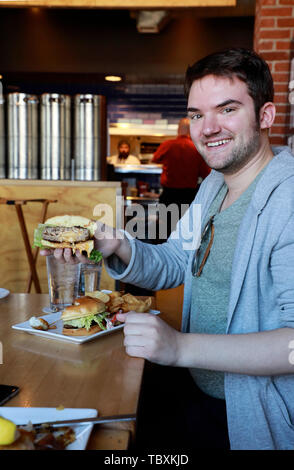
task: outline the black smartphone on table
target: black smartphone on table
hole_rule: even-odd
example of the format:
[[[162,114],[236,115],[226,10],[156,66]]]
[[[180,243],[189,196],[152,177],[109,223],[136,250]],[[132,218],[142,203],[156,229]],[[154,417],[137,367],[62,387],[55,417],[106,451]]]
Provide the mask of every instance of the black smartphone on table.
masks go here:
[[[15,386],[0,384],[0,406],[7,402],[9,400],[16,395],[19,391],[19,387]]]

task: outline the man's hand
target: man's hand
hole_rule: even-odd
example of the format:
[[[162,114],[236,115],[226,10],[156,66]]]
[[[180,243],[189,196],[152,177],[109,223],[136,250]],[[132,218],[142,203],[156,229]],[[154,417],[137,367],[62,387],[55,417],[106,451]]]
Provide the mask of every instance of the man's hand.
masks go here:
[[[78,250],[73,255],[72,249],[68,248],[58,248],[54,249],[48,249],[44,250],[44,249],[40,250],[40,255],[44,256],[48,256],[52,254],[53,254],[56,259],[61,263],[78,264],[78,263],[89,264],[93,264],[93,262],[91,261]]]
[[[156,315],[152,314],[144,313],[129,312],[124,314],[117,314],[117,320],[125,323],[124,330],[125,337],[124,342],[127,354],[136,357],[141,357],[162,365],[177,365],[178,361],[180,338],[182,334],[168,325]]]
[[[107,258],[116,252],[120,247],[123,240],[122,234],[112,227],[111,227],[98,221],[96,223],[96,228],[94,236],[95,237],[94,242],[94,247],[102,253],[103,258]]]

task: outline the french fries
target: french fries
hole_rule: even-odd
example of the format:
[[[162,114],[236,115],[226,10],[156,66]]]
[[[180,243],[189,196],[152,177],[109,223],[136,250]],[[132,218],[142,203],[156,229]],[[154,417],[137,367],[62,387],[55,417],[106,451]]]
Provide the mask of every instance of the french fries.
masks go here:
[[[133,310],[137,312],[146,312],[150,309],[151,303],[151,297],[147,298],[146,300],[142,300],[135,297],[130,294],[126,294],[122,296],[123,302],[121,306],[121,307],[124,312],[129,312],[127,311]]]
[[[106,304],[107,310],[110,313],[114,314],[121,310],[124,313],[128,312],[132,310],[141,313],[146,312],[150,309],[152,300],[150,296],[145,300],[139,299],[131,294],[126,294],[122,295],[119,291],[114,291],[108,294],[104,293],[100,291],[94,291],[92,292],[87,292],[84,294],[90,297],[97,298]]]
[[[107,303],[110,299],[109,295],[103,292],[99,291],[94,291],[92,292],[85,292],[85,296],[90,296],[88,297],[96,298],[100,300],[104,303]]]

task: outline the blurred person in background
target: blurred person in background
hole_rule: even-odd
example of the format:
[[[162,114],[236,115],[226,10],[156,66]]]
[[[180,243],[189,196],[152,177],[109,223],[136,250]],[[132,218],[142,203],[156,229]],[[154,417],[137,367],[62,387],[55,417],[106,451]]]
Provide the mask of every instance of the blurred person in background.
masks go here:
[[[130,145],[128,141],[126,140],[121,140],[118,144],[118,154],[107,158],[107,163],[112,165],[121,164],[134,165],[138,165],[141,163],[139,158],[135,156],[130,154]]]
[[[161,185],[163,189],[159,199],[159,202],[168,206],[171,204],[177,204],[179,211],[179,218],[185,213],[180,209],[182,204],[190,205],[195,197],[199,187],[199,178],[203,179],[209,174],[210,169],[205,162],[197,150],[190,136],[190,120],[187,118],[183,118],[179,121],[177,138],[164,141],[158,148],[154,154],[152,161],[154,163],[159,163],[163,165],[163,170],[161,176]],[[167,235],[168,237],[174,228],[169,221],[167,229]]]
[[[203,179],[209,174],[210,170],[196,148],[190,136],[190,120],[187,118],[183,118],[179,121],[178,128],[178,133],[177,138],[167,140],[160,145],[154,154],[152,161],[154,163],[159,163],[163,165],[163,169],[161,177],[161,183],[163,190],[159,201],[167,205],[171,203],[182,204],[191,204],[195,197],[198,189],[198,177]]]

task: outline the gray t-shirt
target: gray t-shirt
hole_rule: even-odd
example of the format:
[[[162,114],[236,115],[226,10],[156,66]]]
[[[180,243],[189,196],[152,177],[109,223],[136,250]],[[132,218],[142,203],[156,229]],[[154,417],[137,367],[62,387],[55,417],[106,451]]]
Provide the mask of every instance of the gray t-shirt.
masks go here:
[[[215,232],[209,255],[204,266],[200,277],[192,277],[192,294],[190,324],[189,331],[192,333],[225,334],[227,321],[227,310],[229,301],[232,263],[240,224],[248,206],[258,181],[263,171],[263,169],[243,194],[230,206],[222,212],[218,212],[227,191],[227,185],[223,185],[212,203],[207,215],[205,223],[215,213],[214,222]],[[207,394],[216,398],[224,399],[224,372],[192,368],[190,372],[199,388]],[[208,244],[210,236],[210,229],[202,243],[199,259],[201,260]]]

